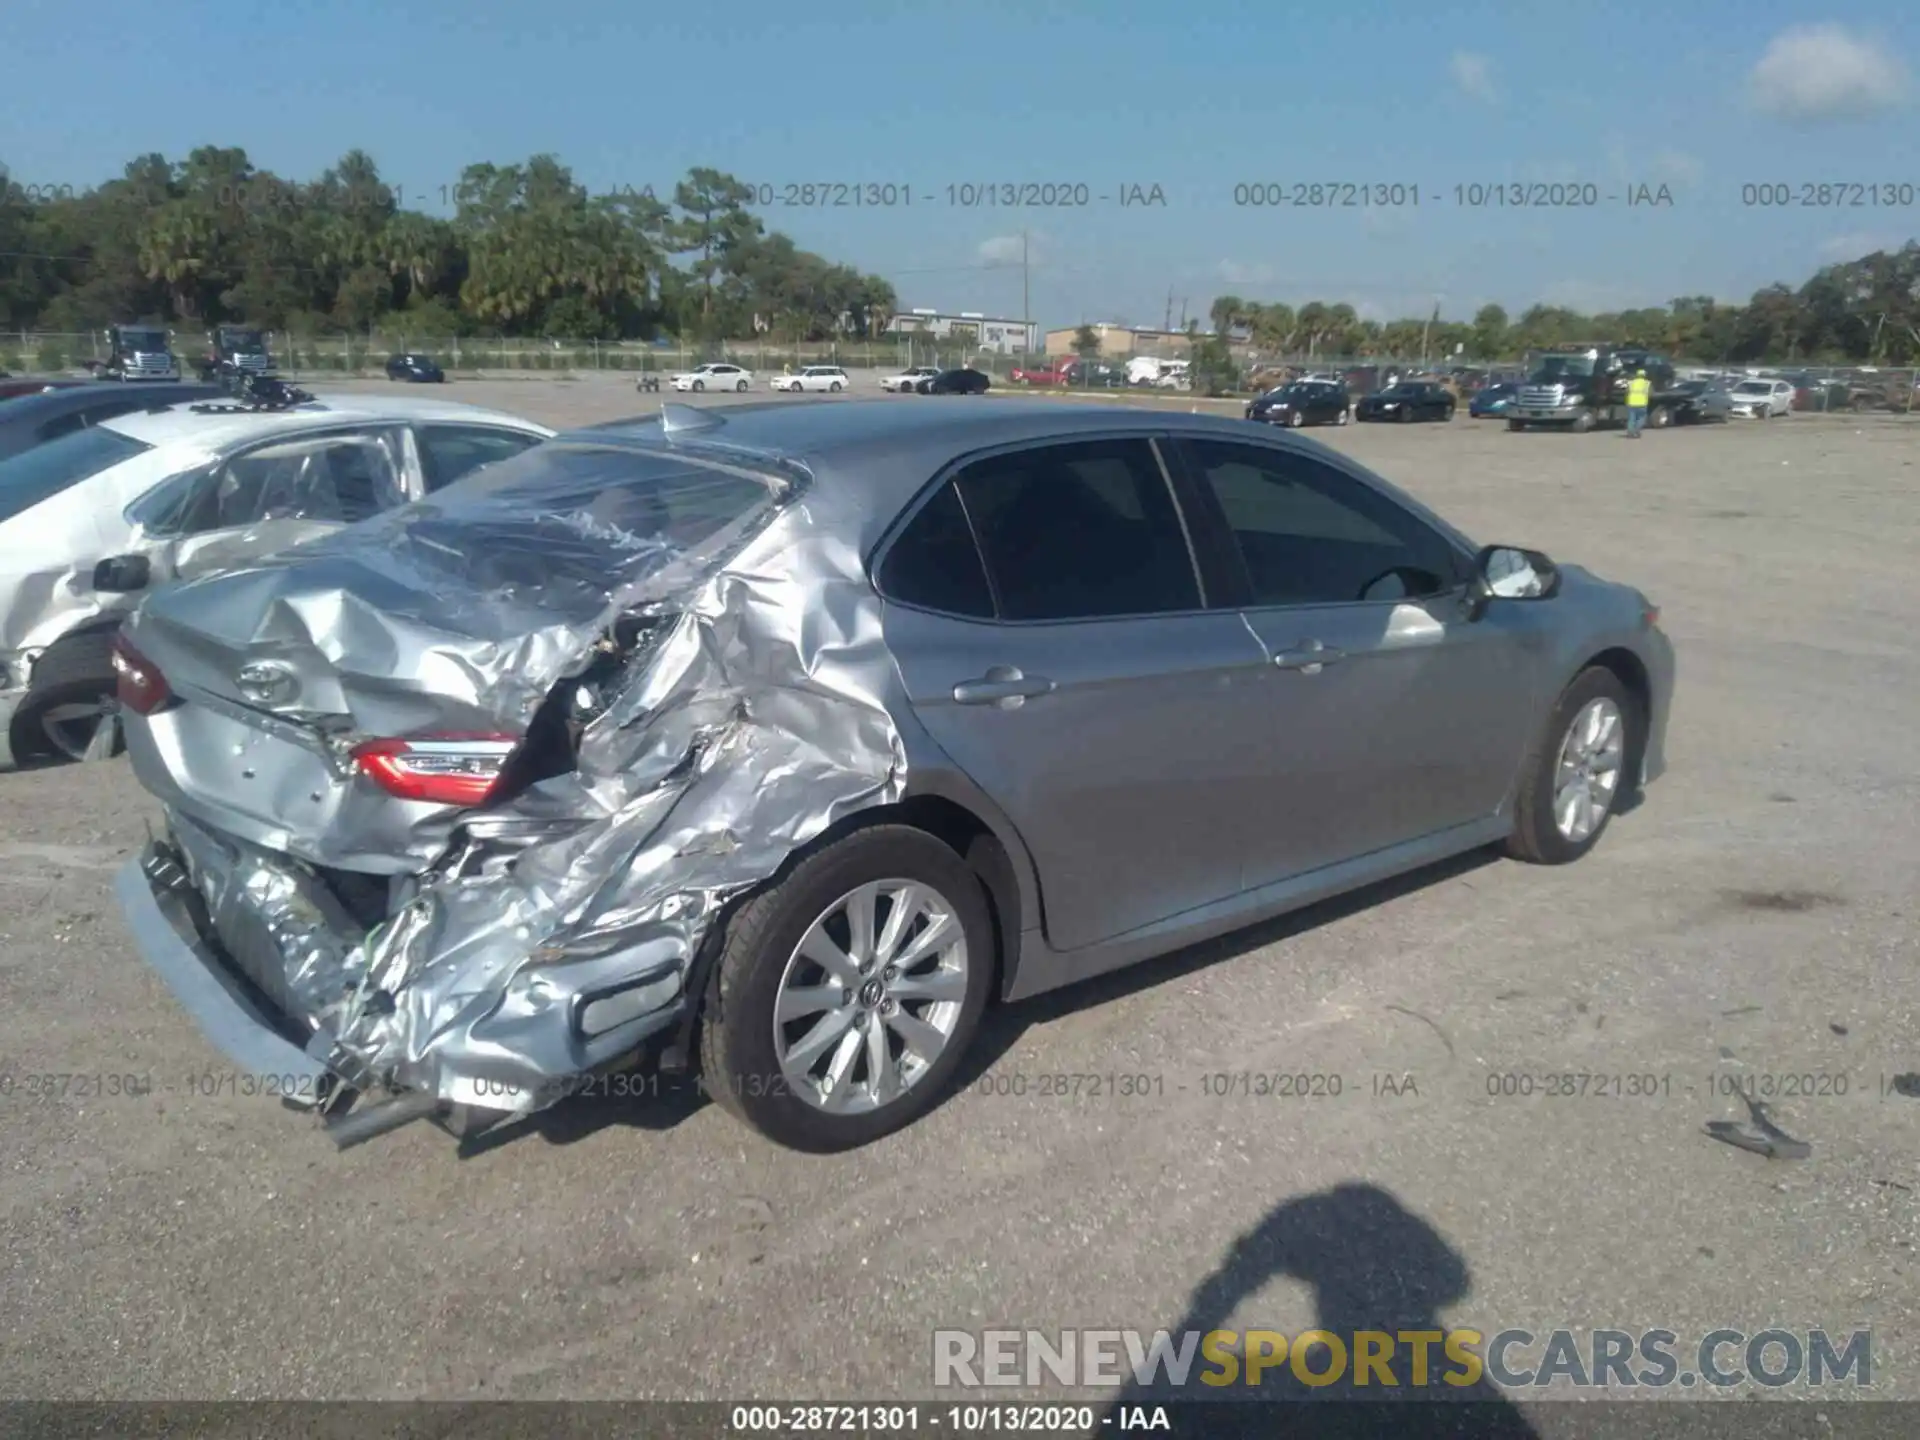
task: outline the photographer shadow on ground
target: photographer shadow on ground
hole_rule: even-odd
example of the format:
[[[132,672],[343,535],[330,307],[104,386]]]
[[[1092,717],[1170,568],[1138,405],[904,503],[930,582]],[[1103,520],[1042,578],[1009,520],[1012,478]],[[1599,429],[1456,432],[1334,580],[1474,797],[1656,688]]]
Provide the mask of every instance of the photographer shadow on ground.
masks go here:
[[[1442,1310],[1470,1294],[1471,1278],[1466,1262],[1435,1229],[1378,1186],[1352,1182],[1282,1203],[1239,1239],[1195,1291],[1186,1313],[1170,1330],[1175,1345],[1189,1330],[1201,1334],[1227,1327],[1241,1303],[1277,1278],[1291,1277],[1313,1288],[1317,1327],[1339,1338],[1349,1352],[1336,1384],[1310,1385],[1299,1379],[1290,1361],[1263,1371],[1256,1386],[1245,1383],[1245,1353],[1234,1385],[1200,1385],[1198,1376],[1219,1371],[1198,1353],[1185,1386],[1128,1387],[1109,1410],[1116,1430],[1124,1407],[1211,1402],[1204,1432],[1210,1436],[1394,1437],[1399,1440],[1540,1440],[1522,1413],[1482,1376],[1469,1385],[1448,1385],[1440,1377],[1463,1373],[1436,1339],[1428,1351],[1428,1386],[1413,1387],[1410,1347],[1397,1338],[1403,1332],[1443,1332]],[[1397,1385],[1352,1386],[1354,1335],[1378,1331],[1395,1338],[1388,1367]],[[1310,1347],[1304,1369],[1313,1376],[1334,1370],[1334,1353]],[[1298,1402],[1299,1410],[1277,1417],[1266,1402]]]

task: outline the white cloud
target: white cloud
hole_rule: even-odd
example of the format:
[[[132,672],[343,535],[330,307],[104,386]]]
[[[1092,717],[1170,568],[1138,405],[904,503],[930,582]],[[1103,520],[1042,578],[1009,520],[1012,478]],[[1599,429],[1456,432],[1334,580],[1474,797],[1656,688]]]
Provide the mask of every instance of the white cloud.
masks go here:
[[[1879,232],[1850,232],[1828,238],[1819,245],[1818,253],[1825,261],[1836,262],[1856,260],[1880,251],[1897,251],[1903,242],[1895,235]]]
[[[992,237],[981,242],[976,252],[979,263],[990,265],[1019,265],[1025,259],[1028,264],[1039,263],[1039,236],[1014,234]]]
[[[1905,101],[1910,90],[1909,77],[1902,62],[1881,45],[1837,25],[1792,26],[1775,37],[1748,77],[1753,102],[1758,109],[1786,121],[1810,122],[1864,118],[1894,109]]]
[[[1496,101],[1491,72],[1492,64],[1489,56],[1467,51],[1455,51],[1451,58],[1449,68],[1454,83],[1461,92],[1471,98],[1490,104]]]

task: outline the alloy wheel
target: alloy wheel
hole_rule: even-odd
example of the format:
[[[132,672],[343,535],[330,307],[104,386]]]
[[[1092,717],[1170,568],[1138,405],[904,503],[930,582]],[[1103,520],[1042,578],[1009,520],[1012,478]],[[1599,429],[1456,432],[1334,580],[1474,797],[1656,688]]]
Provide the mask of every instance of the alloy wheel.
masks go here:
[[[813,921],[787,961],[775,1000],[774,1041],[784,1080],[793,1094],[815,1108],[833,1114],[872,1112],[900,1098],[926,1075],[950,1043],[967,995],[969,958],[964,930],[951,901],[930,885],[903,878],[865,883],[834,902]]]
[[[104,696],[96,700],[79,700],[50,706],[40,716],[41,728],[49,746],[62,758],[72,761],[107,758],[113,754],[118,740],[117,710],[110,697]]]
[[[1621,710],[1614,700],[1603,695],[1590,701],[1574,716],[1560,749],[1555,772],[1553,811],[1555,827],[1564,839],[1577,843],[1592,835],[1609,813],[1617,793],[1624,763],[1625,725]]]

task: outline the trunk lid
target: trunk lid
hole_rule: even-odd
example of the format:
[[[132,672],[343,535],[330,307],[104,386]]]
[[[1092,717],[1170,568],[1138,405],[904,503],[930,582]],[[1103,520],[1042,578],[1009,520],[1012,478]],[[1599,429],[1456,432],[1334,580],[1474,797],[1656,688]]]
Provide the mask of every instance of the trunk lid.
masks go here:
[[[377,784],[355,750],[381,740],[458,737],[494,749],[539,727],[557,684],[636,646],[640,629],[621,617],[671,615],[713,567],[764,523],[786,482],[771,462],[758,469],[624,440],[554,441],[473,474],[437,496],[240,569],[162,589],[128,624],[124,640],[163,676],[175,702],[151,714],[126,716],[127,745],[140,781],[170,805],[213,827],[318,864],[386,874],[417,873],[442,853],[468,804],[412,798],[388,779]]]

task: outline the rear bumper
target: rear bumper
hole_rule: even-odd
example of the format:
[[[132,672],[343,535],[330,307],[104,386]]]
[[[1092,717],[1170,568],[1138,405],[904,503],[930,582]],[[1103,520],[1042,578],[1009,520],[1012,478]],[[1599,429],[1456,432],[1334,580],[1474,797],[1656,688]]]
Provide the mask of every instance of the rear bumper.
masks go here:
[[[116,877],[115,894],[139,951],[210,1041],[242,1074],[235,1093],[280,1095],[297,1103],[319,1104],[339,1087],[358,1092],[399,1091],[417,1115],[459,1105],[510,1116],[542,1110],[573,1092],[588,1078],[628,1062],[685,1015],[682,966],[633,952],[545,967],[534,965],[507,925],[493,938],[497,980],[476,986],[472,975],[436,979],[432,958],[395,992],[385,1014],[414,1022],[345,1044],[337,1037],[361,1035],[337,998],[360,983],[353,967],[314,965],[316,911],[329,911],[315,881],[277,855],[205,831],[175,814],[175,836],[153,841]],[[327,922],[335,953],[358,954],[357,934]],[[290,898],[275,876],[305,893]],[[235,936],[236,952],[220,937]]]
[[[328,1067],[290,1039],[283,1025],[247,994],[218,951],[198,932],[188,901],[177,885],[166,882],[170,860],[156,841],[119,871],[113,888],[140,956],[160,977],[213,1046],[258,1084],[243,1087],[246,1094],[271,1087],[290,1100],[316,1103],[330,1083]]]

